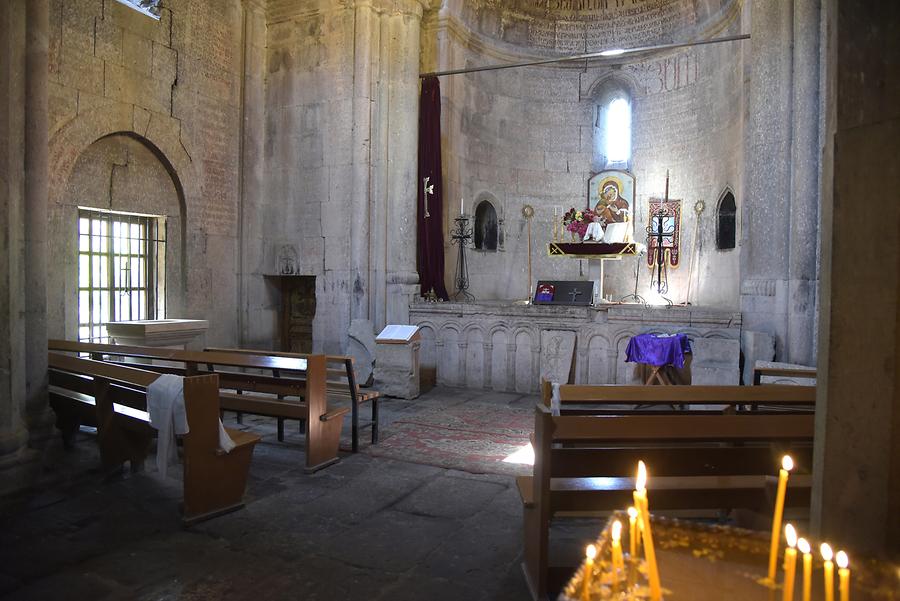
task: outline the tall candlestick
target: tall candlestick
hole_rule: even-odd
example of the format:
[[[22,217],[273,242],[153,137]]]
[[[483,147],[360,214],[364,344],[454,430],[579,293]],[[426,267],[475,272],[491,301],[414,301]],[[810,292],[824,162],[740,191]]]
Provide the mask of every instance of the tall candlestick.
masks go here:
[[[839,583],[840,601],[849,601],[850,597],[850,584],[849,580],[850,576],[850,571],[848,567],[849,561],[847,554],[843,551],[838,551],[835,558],[838,566]]]
[[[800,538],[797,545],[799,549],[803,554],[803,578],[802,601],[811,601],[812,567],[812,557],[810,544],[806,539]]]
[[[643,461],[639,461],[638,473],[635,490],[633,494],[634,501],[640,513],[643,532],[644,551],[648,566],[648,576],[650,587],[650,601],[661,601],[661,589],[658,568],[656,561],[651,529],[648,498],[646,489],[647,475],[646,467]]]
[[[638,514],[636,507],[629,507],[627,511],[629,518],[629,548],[630,556],[633,561],[636,557],[636,525]]]
[[[595,546],[592,544],[587,546],[586,551],[586,559],[584,568],[582,592],[581,597],[581,601],[588,601],[590,597],[590,583],[593,571],[594,559],[596,556],[597,551]]]
[[[833,564],[832,559],[833,555],[832,550],[827,543],[823,543],[820,547],[821,554],[824,561],[824,577],[825,601],[834,601],[833,580]]]
[[[783,601],[793,601],[796,568],[797,550],[796,551],[797,538],[795,530],[791,524],[787,524],[785,528],[785,534],[787,545],[785,552],[784,564],[785,576],[783,592]]]
[[[790,471],[793,467],[793,461],[789,455],[785,455],[782,460],[782,468],[779,473],[779,478],[777,490],[773,521],[767,581],[770,586],[775,586],[776,566],[779,545],[784,502],[788,477]]]

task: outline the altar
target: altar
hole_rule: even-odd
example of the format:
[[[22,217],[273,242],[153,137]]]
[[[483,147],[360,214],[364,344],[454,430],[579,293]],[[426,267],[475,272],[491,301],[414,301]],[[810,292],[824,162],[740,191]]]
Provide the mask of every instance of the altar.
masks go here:
[[[528,393],[537,391],[541,377],[580,384],[642,384],[635,363],[627,363],[625,350],[632,336],[643,333],[673,334],[684,333],[689,336],[693,351],[690,374],[692,384],[739,384],[741,316],[740,312],[690,306],[647,306],[640,304],[602,304],[591,306],[532,305],[514,301],[496,301],[475,302],[416,302],[410,305],[410,323],[419,326],[421,335],[420,365],[424,374],[432,373],[438,385],[488,389],[499,391]]]

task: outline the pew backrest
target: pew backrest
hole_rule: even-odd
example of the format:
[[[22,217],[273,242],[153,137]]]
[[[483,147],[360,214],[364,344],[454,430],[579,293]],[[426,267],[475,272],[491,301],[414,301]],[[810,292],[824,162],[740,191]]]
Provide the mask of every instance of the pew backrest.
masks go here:
[[[732,406],[739,405],[814,409],[815,403],[815,387],[787,385],[745,386],[679,385],[664,386],[575,385],[561,384],[559,390],[562,411],[583,409],[589,406],[601,407],[605,405],[687,405],[703,407]],[[543,403],[550,407],[552,392],[552,383],[543,380],[541,389]]]

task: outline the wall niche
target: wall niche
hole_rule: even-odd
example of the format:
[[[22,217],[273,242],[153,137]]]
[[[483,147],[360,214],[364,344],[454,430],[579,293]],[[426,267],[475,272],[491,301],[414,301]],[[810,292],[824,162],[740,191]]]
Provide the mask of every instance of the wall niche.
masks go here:
[[[502,244],[501,221],[498,217],[498,213],[491,199],[483,198],[476,205],[473,232],[473,243],[475,249],[488,252],[495,252],[502,249]]]

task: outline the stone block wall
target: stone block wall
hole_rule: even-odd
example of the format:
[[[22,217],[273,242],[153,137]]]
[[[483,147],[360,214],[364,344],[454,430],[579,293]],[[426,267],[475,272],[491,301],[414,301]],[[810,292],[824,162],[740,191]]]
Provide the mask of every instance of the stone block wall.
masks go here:
[[[169,317],[196,317],[210,320],[209,344],[237,344],[239,227],[239,188],[238,171],[240,142],[242,30],[243,8],[239,0],[172,0],[163,7],[159,22],[113,0],[50,0],[49,60],[50,186],[49,213],[50,253],[63,259],[50,263],[48,278],[48,312],[51,336],[73,337],[76,303],[74,242],[77,205],[169,216],[170,244],[167,249]]]

